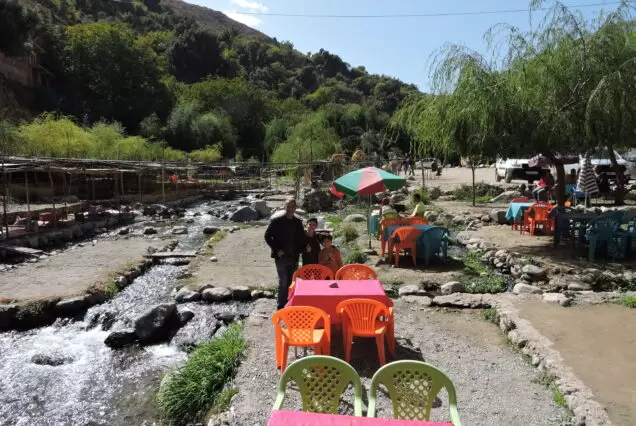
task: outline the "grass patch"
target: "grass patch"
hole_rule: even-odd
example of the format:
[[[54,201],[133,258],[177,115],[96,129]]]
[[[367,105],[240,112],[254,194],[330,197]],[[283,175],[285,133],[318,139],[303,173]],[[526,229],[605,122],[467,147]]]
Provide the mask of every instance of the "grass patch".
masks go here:
[[[482,317],[487,321],[495,324],[499,324],[499,315],[497,310],[493,308],[490,308],[482,310]]]
[[[477,294],[488,293],[499,293],[507,291],[507,278],[503,276],[495,274],[481,259],[480,254],[476,252],[469,252],[459,257],[464,265],[464,271],[465,277],[461,280],[465,288],[465,292]]]
[[[557,378],[554,374],[544,371],[539,374],[541,375],[531,380],[535,383],[541,384],[552,391],[552,397],[554,402],[558,405],[567,409],[568,408],[567,403],[565,399],[563,394],[557,386],[556,381]]]
[[[475,190],[476,200],[484,200],[488,201],[492,198],[496,197],[502,193],[504,189],[500,187],[493,186],[485,183],[475,183]],[[473,196],[473,189],[472,185],[467,185],[462,185],[454,191],[454,195],[457,200],[466,201],[472,202]]]
[[[359,236],[359,233],[356,227],[352,224],[345,224],[340,227],[339,234],[340,235],[344,238],[344,242],[347,244],[356,241]]]
[[[120,290],[120,289],[115,279],[110,279],[107,283],[104,289],[104,290],[108,297],[114,297]]]
[[[343,262],[345,265],[352,264],[363,264],[367,261],[368,257],[358,246],[353,246],[348,253]]]
[[[344,219],[343,217],[339,216],[329,216],[326,218],[326,222],[329,222],[333,224],[334,226],[334,227],[340,224],[341,224]]]
[[[162,418],[169,424],[182,425],[199,422],[210,411],[218,410],[228,404],[234,390],[224,388],[233,379],[238,369],[242,355],[246,347],[241,325],[233,324],[221,337],[210,342],[205,343],[196,348],[183,366],[168,374],[163,381],[156,398],[157,406]]]
[[[431,202],[432,198],[428,189],[428,188],[424,187],[420,187],[411,193],[411,202],[414,206],[414,196],[415,194],[419,194],[422,202],[425,204],[431,204]]]
[[[227,236],[227,232],[223,231],[219,231],[215,233],[214,233],[211,238],[207,241],[205,252],[206,256],[209,256],[213,254],[214,250],[214,245],[218,242],[225,238]]]
[[[623,296],[619,301],[620,304],[624,306],[632,309],[636,309],[636,296]]]
[[[552,397],[554,402],[558,405],[562,407],[567,408],[567,404],[563,394],[556,386],[557,385],[553,385],[552,390]]]

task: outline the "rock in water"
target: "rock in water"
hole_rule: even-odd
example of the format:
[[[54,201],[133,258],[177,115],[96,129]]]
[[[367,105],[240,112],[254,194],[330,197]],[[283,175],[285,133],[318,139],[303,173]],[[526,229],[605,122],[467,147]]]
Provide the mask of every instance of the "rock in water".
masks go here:
[[[146,235],[152,235],[157,233],[157,231],[155,228],[151,227],[146,227],[145,229],[144,227],[143,234]]]
[[[172,333],[179,327],[180,323],[176,304],[163,304],[153,308],[136,320],[134,326],[135,332],[142,344],[146,344],[170,340]]]
[[[230,216],[230,221],[237,222],[245,222],[254,221],[258,219],[258,215],[257,211],[253,209],[249,206],[245,206],[240,208],[236,211]]]
[[[111,348],[115,349],[122,348],[129,345],[133,344],[138,338],[135,330],[131,329],[125,329],[123,330],[115,331],[110,333],[104,341],[105,345]]]
[[[197,291],[192,290],[186,287],[179,290],[175,296],[176,302],[181,303],[186,303],[193,302],[197,301],[201,299],[201,294]]]
[[[189,309],[183,309],[178,313],[181,326],[183,326],[189,322],[195,315],[194,312]]]
[[[216,302],[225,301],[231,299],[232,295],[232,291],[228,288],[222,287],[216,288],[210,288],[202,291],[202,297],[204,301],[211,302]]]
[[[31,358],[31,362],[38,365],[59,366],[65,364],[72,363],[74,358],[66,356],[59,354],[36,354]]]
[[[172,234],[179,235],[187,234],[188,232],[188,231],[187,227],[183,226],[177,226],[172,229]]]
[[[72,317],[80,313],[84,309],[86,305],[86,301],[84,296],[76,297],[75,298],[65,299],[58,302],[55,307],[58,316],[65,317]]]
[[[208,227],[204,227],[203,229],[203,233],[206,235],[212,235],[218,232],[219,232],[220,229],[218,227],[210,226]]]

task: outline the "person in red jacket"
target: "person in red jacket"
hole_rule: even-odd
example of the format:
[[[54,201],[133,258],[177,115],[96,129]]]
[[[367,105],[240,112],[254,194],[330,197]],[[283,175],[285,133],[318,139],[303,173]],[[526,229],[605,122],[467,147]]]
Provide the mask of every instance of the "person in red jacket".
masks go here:
[[[332,245],[332,235],[324,235],[322,242],[324,247],[319,254],[318,258],[319,264],[329,267],[335,274],[343,265],[341,254],[339,250]]]

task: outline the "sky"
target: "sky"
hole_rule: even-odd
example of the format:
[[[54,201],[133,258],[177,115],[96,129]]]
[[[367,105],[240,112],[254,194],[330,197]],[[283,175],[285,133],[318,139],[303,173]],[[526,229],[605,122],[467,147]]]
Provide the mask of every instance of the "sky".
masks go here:
[[[491,51],[483,36],[488,29],[499,23],[511,24],[523,30],[527,30],[538,24],[544,13],[538,12],[531,20],[528,12],[483,14],[475,15],[395,18],[337,18],[291,17],[263,15],[243,15],[238,12],[263,13],[353,15],[420,14],[440,14],[528,9],[529,0],[447,0],[443,1],[421,0],[185,0],[189,2],[221,11],[230,17],[281,41],[291,41],[298,50],[305,53],[316,52],[322,48],[338,55],[346,62],[353,66],[364,65],[368,72],[388,75],[416,85],[422,90],[429,91],[431,59],[445,43],[461,44],[492,58]],[[606,0],[562,0],[567,6],[596,4],[596,6],[577,9],[588,19],[597,17],[602,10],[608,11],[616,8],[616,1]]]

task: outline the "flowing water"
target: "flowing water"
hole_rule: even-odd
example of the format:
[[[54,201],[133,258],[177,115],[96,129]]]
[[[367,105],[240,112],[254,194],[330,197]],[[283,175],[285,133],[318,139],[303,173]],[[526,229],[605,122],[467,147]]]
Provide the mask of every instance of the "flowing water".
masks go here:
[[[90,309],[81,320],[60,320],[51,326],[24,332],[0,333],[0,425],[97,425],[104,424],[129,425],[152,424],[155,414],[152,402],[164,371],[183,363],[187,355],[174,343],[155,345],[142,348],[136,346],[113,351],[102,343],[110,331],[104,331],[100,323],[106,317],[116,318],[111,330],[129,327],[139,315],[158,304],[173,301],[171,292],[183,266],[164,264],[155,266],[108,302]],[[218,305],[193,304],[179,306],[187,307],[195,312],[195,318],[180,331],[196,334],[213,332],[213,313],[223,311],[246,311],[250,308],[244,304],[233,303]],[[198,249],[206,238],[202,233],[203,226],[224,225],[217,219],[205,214],[206,205],[188,211],[189,217],[195,212],[204,213],[193,218],[195,222],[187,225],[190,233],[181,237],[178,250]],[[33,363],[34,358],[45,357],[60,365],[54,366]]]

